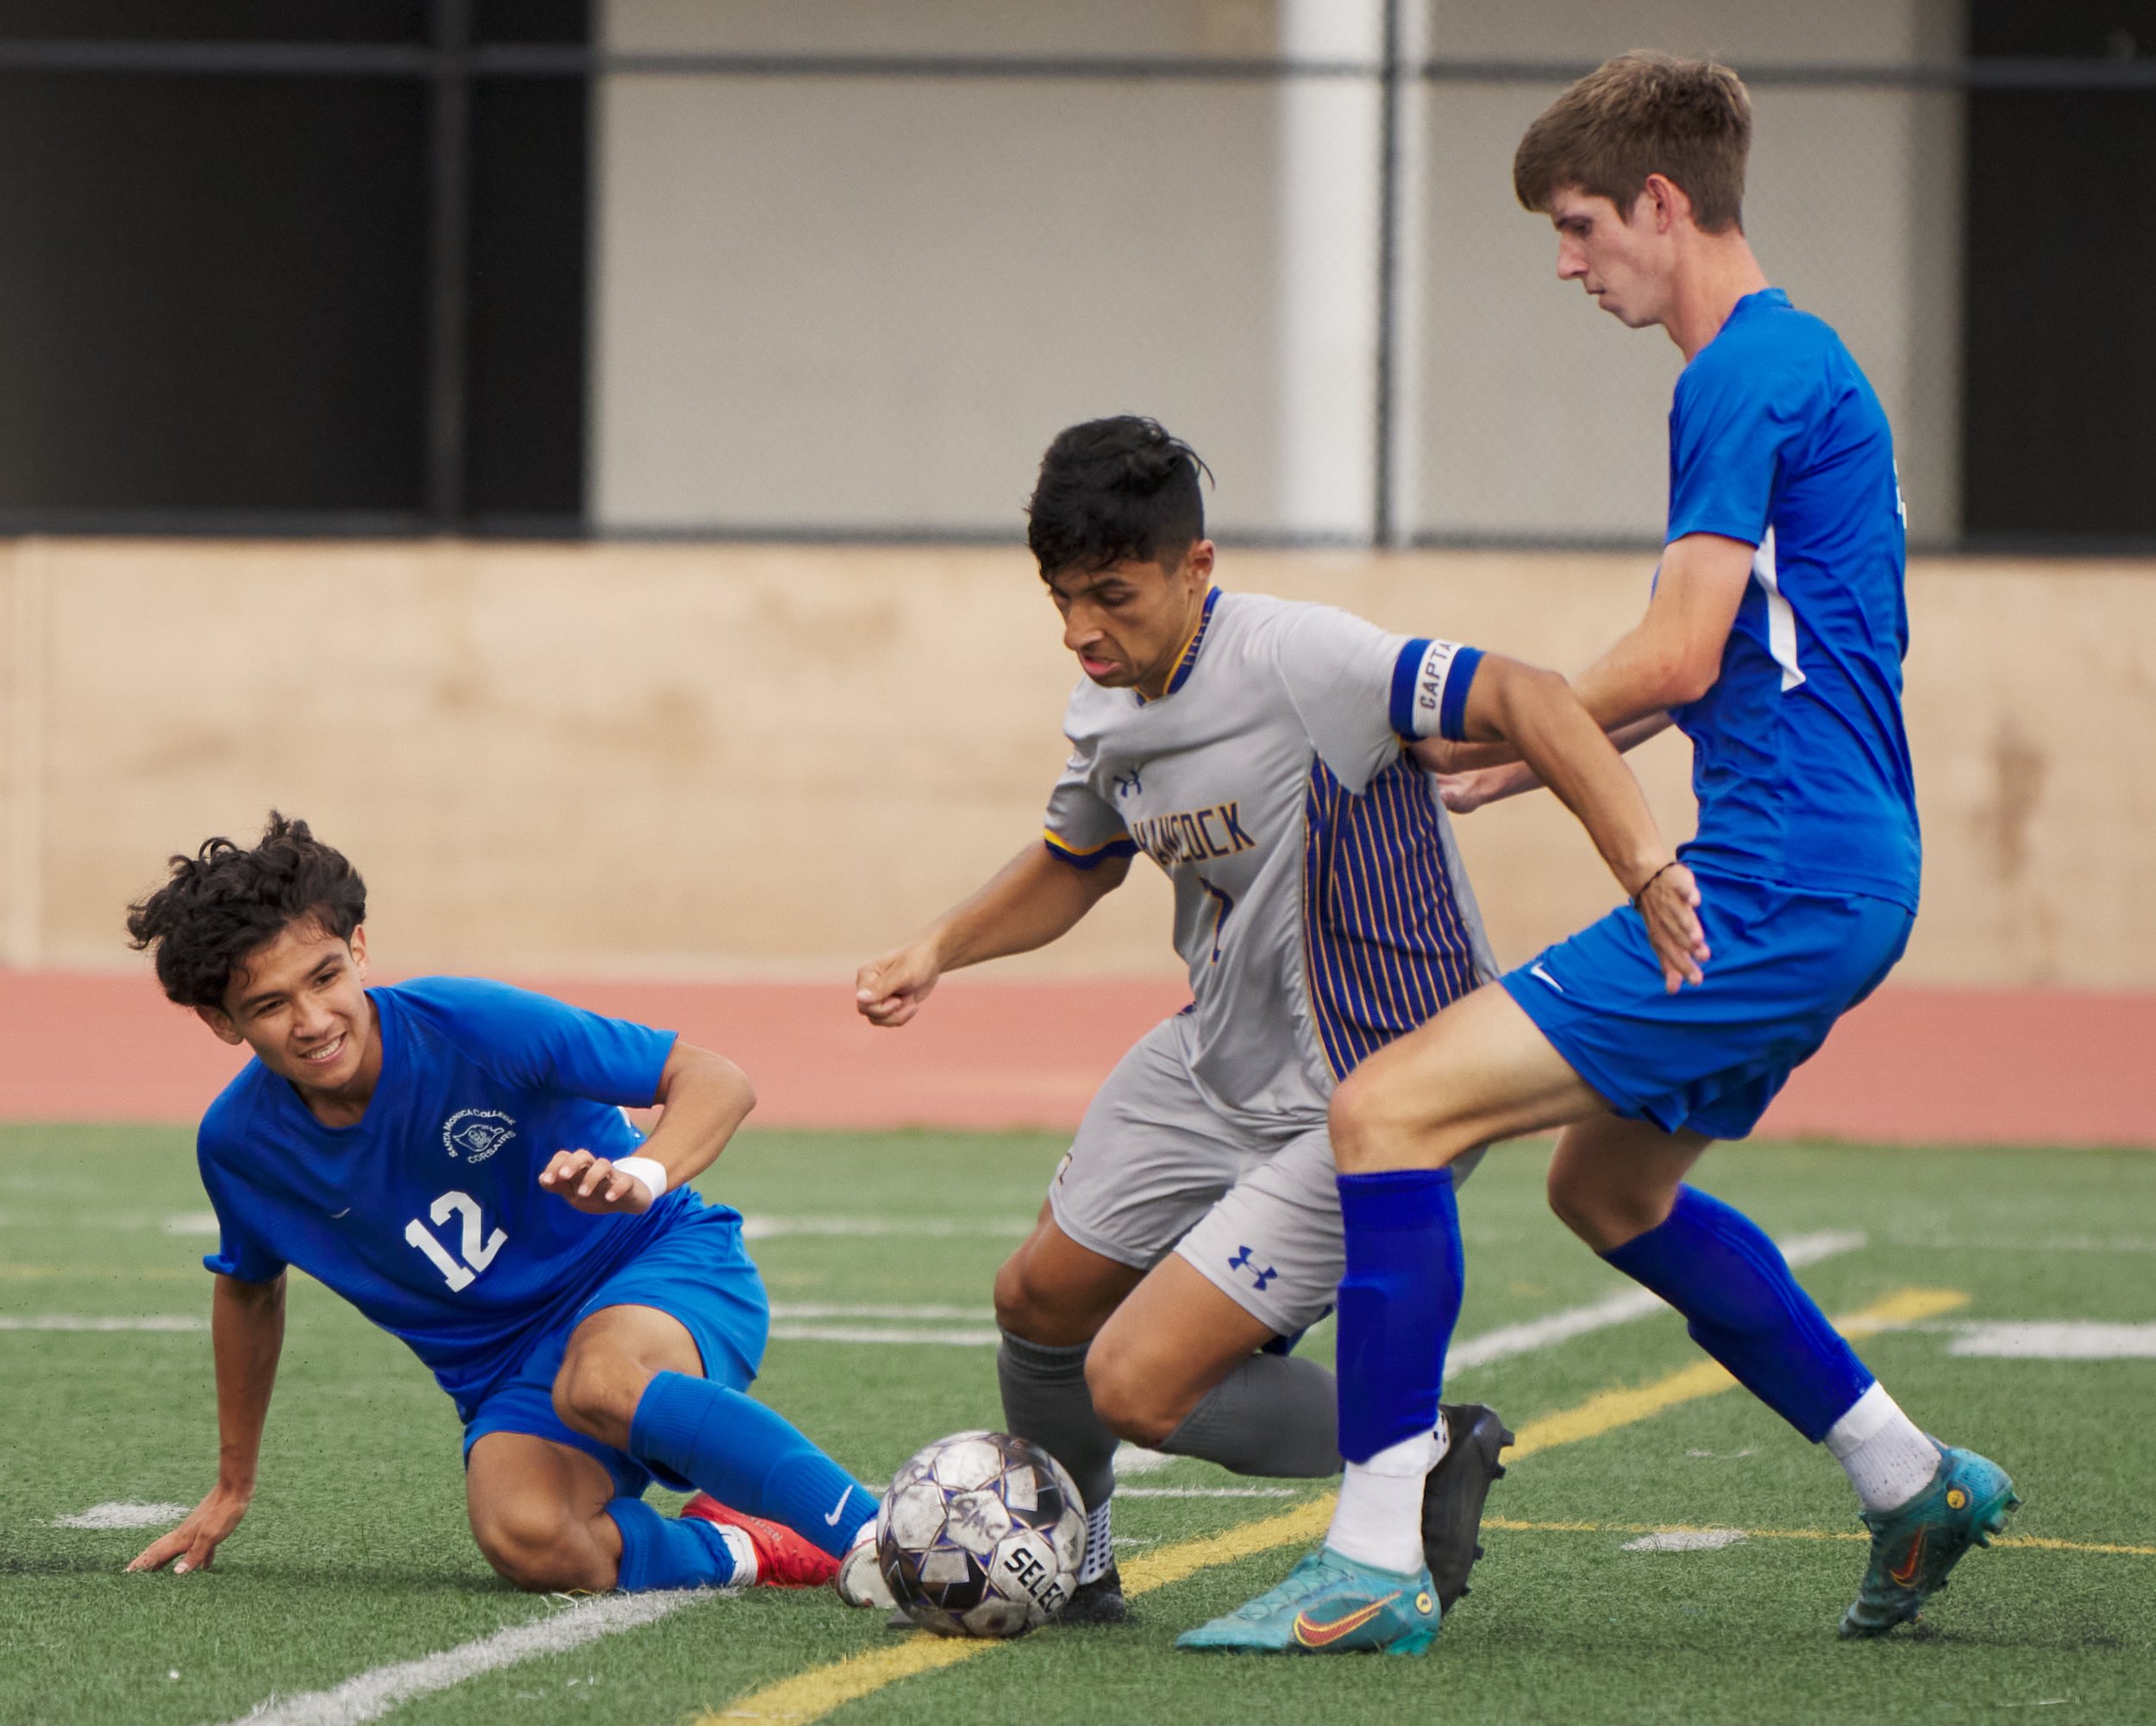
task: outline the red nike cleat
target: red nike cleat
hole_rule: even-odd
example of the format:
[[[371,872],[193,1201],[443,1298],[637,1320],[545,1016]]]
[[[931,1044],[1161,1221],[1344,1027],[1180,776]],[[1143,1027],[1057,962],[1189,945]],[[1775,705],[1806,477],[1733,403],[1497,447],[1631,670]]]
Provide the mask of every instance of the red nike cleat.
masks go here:
[[[735,1510],[705,1493],[698,1492],[684,1504],[679,1515],[742,1529],[754,1547],[756,1562],[756,1585],[793,1588],[820,1587],[830,1582],[841,1562],[784,1525]]]

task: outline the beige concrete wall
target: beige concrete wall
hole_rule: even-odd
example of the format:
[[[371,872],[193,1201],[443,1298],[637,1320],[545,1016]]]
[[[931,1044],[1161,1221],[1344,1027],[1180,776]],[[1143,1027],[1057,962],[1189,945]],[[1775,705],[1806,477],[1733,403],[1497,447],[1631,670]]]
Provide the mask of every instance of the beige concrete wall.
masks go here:
[[[593,512],[611,526],[1012,527],[1053,432],[1096,413],[1150,412],[1196,444],[1219,477],[1213,518],[1241,531],[1363,531],[1369,520],[1369,391],[1376,370],[1375,240],[1335,233],[1306,183],[1314,175],[1343,208],[1376,196],[1375,91],[1354,84],[634,78],[602,82],[595,158]],[[1521,130],[1561,86],[1445,82],[1409,92],[1397,397],[1399,520],[1411,534],[1652,537],[1664,519],[1668,395],[1679,357],[1658,334],[1627,333],[1553,278],[1550,230],[1514,202],[1509,163]],[[1760,88],[1748,224],[1769,273],[1843,332],[1894,420],[1913,532],[1936,541],[1959,530],[1961,97],[1954,92]],[[602,39],[618,50],[1266,55],[1333,16],[1376,16],[1373,0],[610,0]],[[1421,0],[1405,19],[1413,51],[1446,59],[1573,62],[1640,45],[1723,55],[1740,67],[1943,60],[1960,50],[1961,0]]]
[[[1,958],[14,965],[122,963],[122,907],[159,877],[161,858],[215,831],[245,834],[272,803],[307,817],[358,859],[374,890],[373,934],[390,964],[536,972],[838,975],[961,894],[1036,832],[1072,671],[1035,575],[1017,550],[25,542],[0,549]],[[2156,986],[2156,565],[1931,563],[1915,568],[1908,704],[1928,844],[1926,907],[1903,975],[1932,982]],[[1434,554],[1388,557],[1230,553],[1227,585],[1337,601],[1391,625],[1438,631],[1574,668],[1638,614],[1649,574],[1645,559]],[[1515,958],[1606,908],[1615,894],[1582,835],[1548,800],[1521,800],[1463,820],[1461,835],[1501,952]],[[1075,937],[1029,964],[1062,973],[1172,971],[1162,883],[1144,867]],[[1689,831],[1684,744],[1664,737],[1636,758],[1671,833]]]

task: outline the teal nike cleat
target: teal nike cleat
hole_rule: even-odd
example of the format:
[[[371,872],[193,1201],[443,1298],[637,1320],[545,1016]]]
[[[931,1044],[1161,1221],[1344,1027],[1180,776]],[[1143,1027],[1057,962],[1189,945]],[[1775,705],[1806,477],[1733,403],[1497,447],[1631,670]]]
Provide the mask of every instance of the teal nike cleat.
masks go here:
[[[1941,1461],[1933,1482],[1906,1504],[1890,1512],[1861,1514],[1872,1535],[1868,1566],[1857,1597],[1843,1615],[1839,1632],[1843,1638],[1878,1637],[1915,1618],[1930,1597],[1946,1587],[1948,1572],[1971,1546],[1987,1546],[2003,1528],[2007,1516],[2021,1503],[2005,1472],[1984,1457],[1966,1450],[1940,1445]]]
[[[1393,1654],[1420,1654],[1438,1635],[1440,1615],[1432,1580],[1426,1566],[1413,1573],[1395,1572],[1358,1563],[1323,1547],[1301,1560],[1282,1584],[1230,1615],[1181,1635],[1176,1647],[1202,1652],[1289,1654],[1377,1652]]]

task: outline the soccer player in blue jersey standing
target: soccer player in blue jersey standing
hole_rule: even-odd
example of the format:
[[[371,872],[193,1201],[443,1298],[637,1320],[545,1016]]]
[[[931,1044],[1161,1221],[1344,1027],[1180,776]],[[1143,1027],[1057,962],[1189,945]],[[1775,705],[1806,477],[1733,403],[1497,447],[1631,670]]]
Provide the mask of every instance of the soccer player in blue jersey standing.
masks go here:
[[[1904,528],[1890,430],[1877,397],[1833,331],[1767,283],[1739,224],[1752,116],[1745,87],[1726,67],[1634,52],[1574,85],[1526,134],[1514,162],[1519,199],[1555,223],[1559,269],[1629,328],[1662,327],[1686,355],[1670,416],[1670,493],[1665,549],[1645,619],[1575,681],[1588,710],[1626,747],[1675,723],[1694,743],[1699,832],[1648,891],[1678,890],[1698,907],[1708,940],[1702,981],[1682,987],[1657,958],[1637,908],[1623,907],[1371,1056],[1340,1084],[1329,1111],[1346,1240],[1338,1328],[1341,1446],[1350,1465],[1326,1545],[1266,1596],[1183,1638],[1184,1646],[1235,1651],[1420,1650],[1436,1623],[1418,1610],[1417,1478],[1462,1292],[1461,1249],[1450,1164],[1490,1139],[1563,1127],[1548,1180],[1551,1207],[1592,1248],[1686,1315],[1692,1338],[1808,1440],[1825,1443],[1849,1475],[1871,1538],[1869,1564],[1841,1634],[1876,1637],[1913,1618],[1971,1544],[1985,1544],[2018,1500],[2001,1468],[1921,1432],[1827,1321],[1763,1230],[1683,1179],[1711,1140],[1746,1136],[1786,1079],[1901,957],[1916,912],[1921,855],[1900,694],[1905,644]],[[1521,765],[1464,751],[1448,800],[1459,810],[1535,783]]]
[[[210,1108],[198,1132],[198,1166],[221,1228],[211,1310],[220,1437],[217,1484],[186,1521],[138,1555],[130,1569],[204,1569],[247,1512],[282,1343],[286,1267],[297,1265],[410,1346],[454,1400],[463,1423],[470,1526],[489,1565],[518,1587],[542,1591],[805,1585],[831,1579],[876,1512],[876,1498],[780,1416],[748,1397],[768,1334],[768,1302],[732,1208],[706,1204],[685,1183],[709,1167],[755,1103],[751,1086],[732,1063],[674,1037],[494,982],[439,977],[367,989],[364,882],[348,860],[298,822],[274,816],[255,847],[211,838],[129,914],[135,944],[152,950],[165,992],[254,1058]],[[673,1518],[642,1499],[653,1478],[698,1494]],[[622,1111],[656,1104],[664,1115],[647,1140]]]

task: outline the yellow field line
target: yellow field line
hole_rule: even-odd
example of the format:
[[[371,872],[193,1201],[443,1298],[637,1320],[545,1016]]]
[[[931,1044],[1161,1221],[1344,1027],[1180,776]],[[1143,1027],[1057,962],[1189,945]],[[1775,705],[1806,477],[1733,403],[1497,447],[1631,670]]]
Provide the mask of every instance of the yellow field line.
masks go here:
[[[1702,1525],[1578,1522],[1539,1522],[1484,1516],[1482,1527],[1512,1532],[1652,1534],[1720,1532]],[[2036,1536],[2004,1536],[1993,1539],[1993,1547],[2053,1550],[2085,1553],[2156,1557],[2156,1545],[2084,1542]],[[1745,1528],[1733,1530],[1749,1539],[1863,1542],[1870,1538],[1866,1533],[1852,1530],[1777,1529]]]
[[[1007,1643],[946,1638],[920,1633],[898,1642],[816,1668],[752,1692],[721,1710],[702,1716],[693,1726],[711,1726],[725,1720],[755,1719],[802,1726],[896,1681],[994,1652]],[[1131,1597],[1176,1583],[1198,1572],[1284,1546],[1317,1541],[1328,1527],[1338,1495],[1328,1491],[1279,1514],[1134,1558],[1123,1570],[1124,1594]],[[1578,1407],[1523,1426],[1511,1452],[1512,1459],[1588,1439],[1642,1421],[1672,1407],[1733,1389],[1736,1381],[1711,1360],[1690,1366],[1645,1386],[1601,1392]],[[1833,1321],[1845,1336],[1865,1336],[1921,1321],[1965,1303],[1967,1295],[1950,1290],[1908,1289]],[[1524,1527],[1486,1518],[1492,1528]]]

